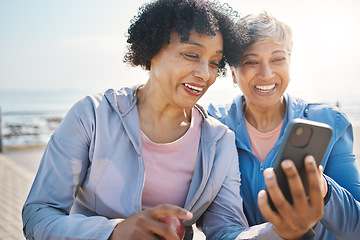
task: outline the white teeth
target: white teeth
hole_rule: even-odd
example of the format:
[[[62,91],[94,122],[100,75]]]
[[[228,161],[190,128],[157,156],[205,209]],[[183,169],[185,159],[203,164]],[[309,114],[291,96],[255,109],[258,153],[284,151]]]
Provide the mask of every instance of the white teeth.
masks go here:
[[[184,83],[185,86],[191,89],[199,92],[203,90],[203,88],[199,87],[197,87],[190,85],[186,83]]]
[[[275,84],[270,84],[272,85],[262,86],[255,86],[257,89],[263,92],[267,92],[275,88]]]

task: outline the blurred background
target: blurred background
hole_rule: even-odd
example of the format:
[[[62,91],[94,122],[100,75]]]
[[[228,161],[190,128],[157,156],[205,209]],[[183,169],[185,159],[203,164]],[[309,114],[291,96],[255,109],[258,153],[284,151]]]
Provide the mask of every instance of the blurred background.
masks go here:
[[[2,121],[4,140],[4,145],[14,145],[46,143],[49,136],[69,108],[78,100],[88,94],[104,91],[109,88],[117,89],[123,86],[130,86],[147,81],[147,73],[140,68],[134,68],[124,64],[122,60],[126,47],[125,35],[131,19],[136,14],[139,7],[147,1],[140,0],[111,0],[99,1],[95,0],[59,1],[35,0],[30,1],[18,0],[0,0],[0,106],[2,110]],[[360,99],[357,92],[360,87],[359,74],[357,65],[360,61],[360,14],[360,2],[355,0],[320,0],[316,1],[304,0],[254,0],[250,1],[234,0],[220,0],[228,3],[243,16],[252,13],[268,12],[290,25],[293,31],[294,48],[291,60],[291,82],[288,92],[311,101],[319,101],[340,105],[354,123],[360,120]],[[230,74],[224,78],[219,78],[200,101],[206,107],[209,102],[220,103],[228,103],[241,91],[233,88]]]

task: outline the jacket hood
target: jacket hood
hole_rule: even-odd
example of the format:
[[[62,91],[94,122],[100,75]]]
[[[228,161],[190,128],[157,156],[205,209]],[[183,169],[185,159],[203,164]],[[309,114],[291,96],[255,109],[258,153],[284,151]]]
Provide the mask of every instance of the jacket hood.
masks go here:
[[[121,117],[123,119],[128,115],[126,114],[132,113],[133,108],[136,108],[137,98],[137,90],[141,85],[136,85],[132,87],[124,87],[119,90],[109,89],[104,94],[107,100],[112,107]],[[201,139],[206,139],[206,143],[213,143],[220,139],[228,131],[228,127],[224,125],[219,121],[213,117],[209,116],[202,106],[195,104],[195,108],[200,112],[204,120],[202,125],[202,129],[203,134],[206,134],[206,137]]]
[[[137,85],[131,88],[124,87],[119,90],[109,89],[105,92],[105,96],[108,101],[114,110],[120,114],[123,117],[133,109],[136,105],[137,100],[136,95],[137,89],[142,85]]]

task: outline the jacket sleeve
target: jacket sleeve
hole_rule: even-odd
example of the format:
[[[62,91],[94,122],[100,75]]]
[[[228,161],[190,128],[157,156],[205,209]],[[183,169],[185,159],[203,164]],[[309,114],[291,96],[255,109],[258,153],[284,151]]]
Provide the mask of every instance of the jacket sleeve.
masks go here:
[[[325,176],[328,183],[330,197],[324,208],[324,215],[320,222],[333,234],[339,239],[343,239],[352,240],[359,239],[360,231],[360,205],[358,201],[345,189],[340,186],[333,180],[329,177]]]
[[[245,229],[248,225],[246,218],[243,211],[243,203],[240,194],[240,179],[239,168],[237,160],[237,154],[235,146],[234,147],[235,142],[233,138],[231,138],[232,140],[227,148],[232,154],[226,154],[227,157],[231,157],[231,163],[227,165],[226,169],[222,169],[227,172],[225,179],[213,179],[218,176],[212,174],[211,178],[214,178],[210,181],[223,181],[222,185],[214,200],[202,216],[202,224],[201,228],[209,240],[214,239],[218,240],[221,239],[232,239],[227,236],[232,232],[240,232]],[[224,229],[229,228],[232,230],[224,233]],[[230,159],[222,159],[224,162],[224,166],[226,161]],[[220,167],[221,166],[214,165],[213,168]],[[221,155],[218,151],[216,154]]]
[[[90,110],[88,112],[81,110],[83,102],[78,102],[69,112],[63,120],[49,141],[41,161],[38,172],[23,208],[23,228],[26,239],[108,239],[115,226],[119,220],[108,220],[107,218],[98,216],[90,217],[78,214],[69,215],[69,211],[76,197],[79,187],[85,179],[87,170],[89,165],[89,150],[91,135],[91,128],[93,128],[94,116],[91,107],[87,106]]]
[[[342,114],[338,113],[337,118],[334,129],[334,135],[335,141],[331,150],[326,164],[324,167],[324,172],[327,176],[331,177],[334,181],[347,190],[354,196],[356,200],[360,201],[360,177],[356,163],[356,158],[353,152],[353,130],[351,125],[346,118]]]
[[[353,153],[353,131],[351,125],[343,114],[338,113],[334,130],[335,137],[335,141],[326,164],[324,172],[327,176],[330,197],[324,208],[324,216],[321,221],[322,224],[335,235],[344,239],[353,239],[358,238],[360,231],[360,206],[359,202],[360,198],[360,178],[356,163],[356,159]]]
[[[246,217],[243,210],[243,202],[240,193],[240,176],[237,151],[235,145],[234,135],[231,133],[232,139],[224,143],[226,147],[222,146],[222,149],[230,153],[231,161],[227,169],[227,174],[220,190],[212,203],[203,215],[201,223],[201,228],[209,240],[252,239],[262,239],[273,240],[282,239],[275,232],[271,224],[269,223],[249,227]],[[220,167],[216,165],[212,167]]]

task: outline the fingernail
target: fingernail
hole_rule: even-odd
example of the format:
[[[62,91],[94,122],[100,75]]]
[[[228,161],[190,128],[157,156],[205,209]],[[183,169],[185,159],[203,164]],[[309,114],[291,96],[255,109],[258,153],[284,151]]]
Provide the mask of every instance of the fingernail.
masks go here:
[[[191,218],[193,217],[193,214],[189,211],[186,212],[186,217]]]
[[[265,178],[270,180],[271,179],[274,177],[274,173],[273,169],[265,169],[264,174],[264,176]]]
[[[307,156],[305,160],[307,164],[308,163],[311,164],[309,163],[314,163],[314,160],[313,156],[309,155],[310,156]]]
[[[284,160],[281,164],[283,168],[287,169],[291,168],[293,164],[292,165],[292,161],[288,160]]]
[[[260,204],[264,204],[266,200],[266,195],[265,197],[266,193],[266,192],[262,190],[262,191],[259,192],[258,199],[258,203]]]

